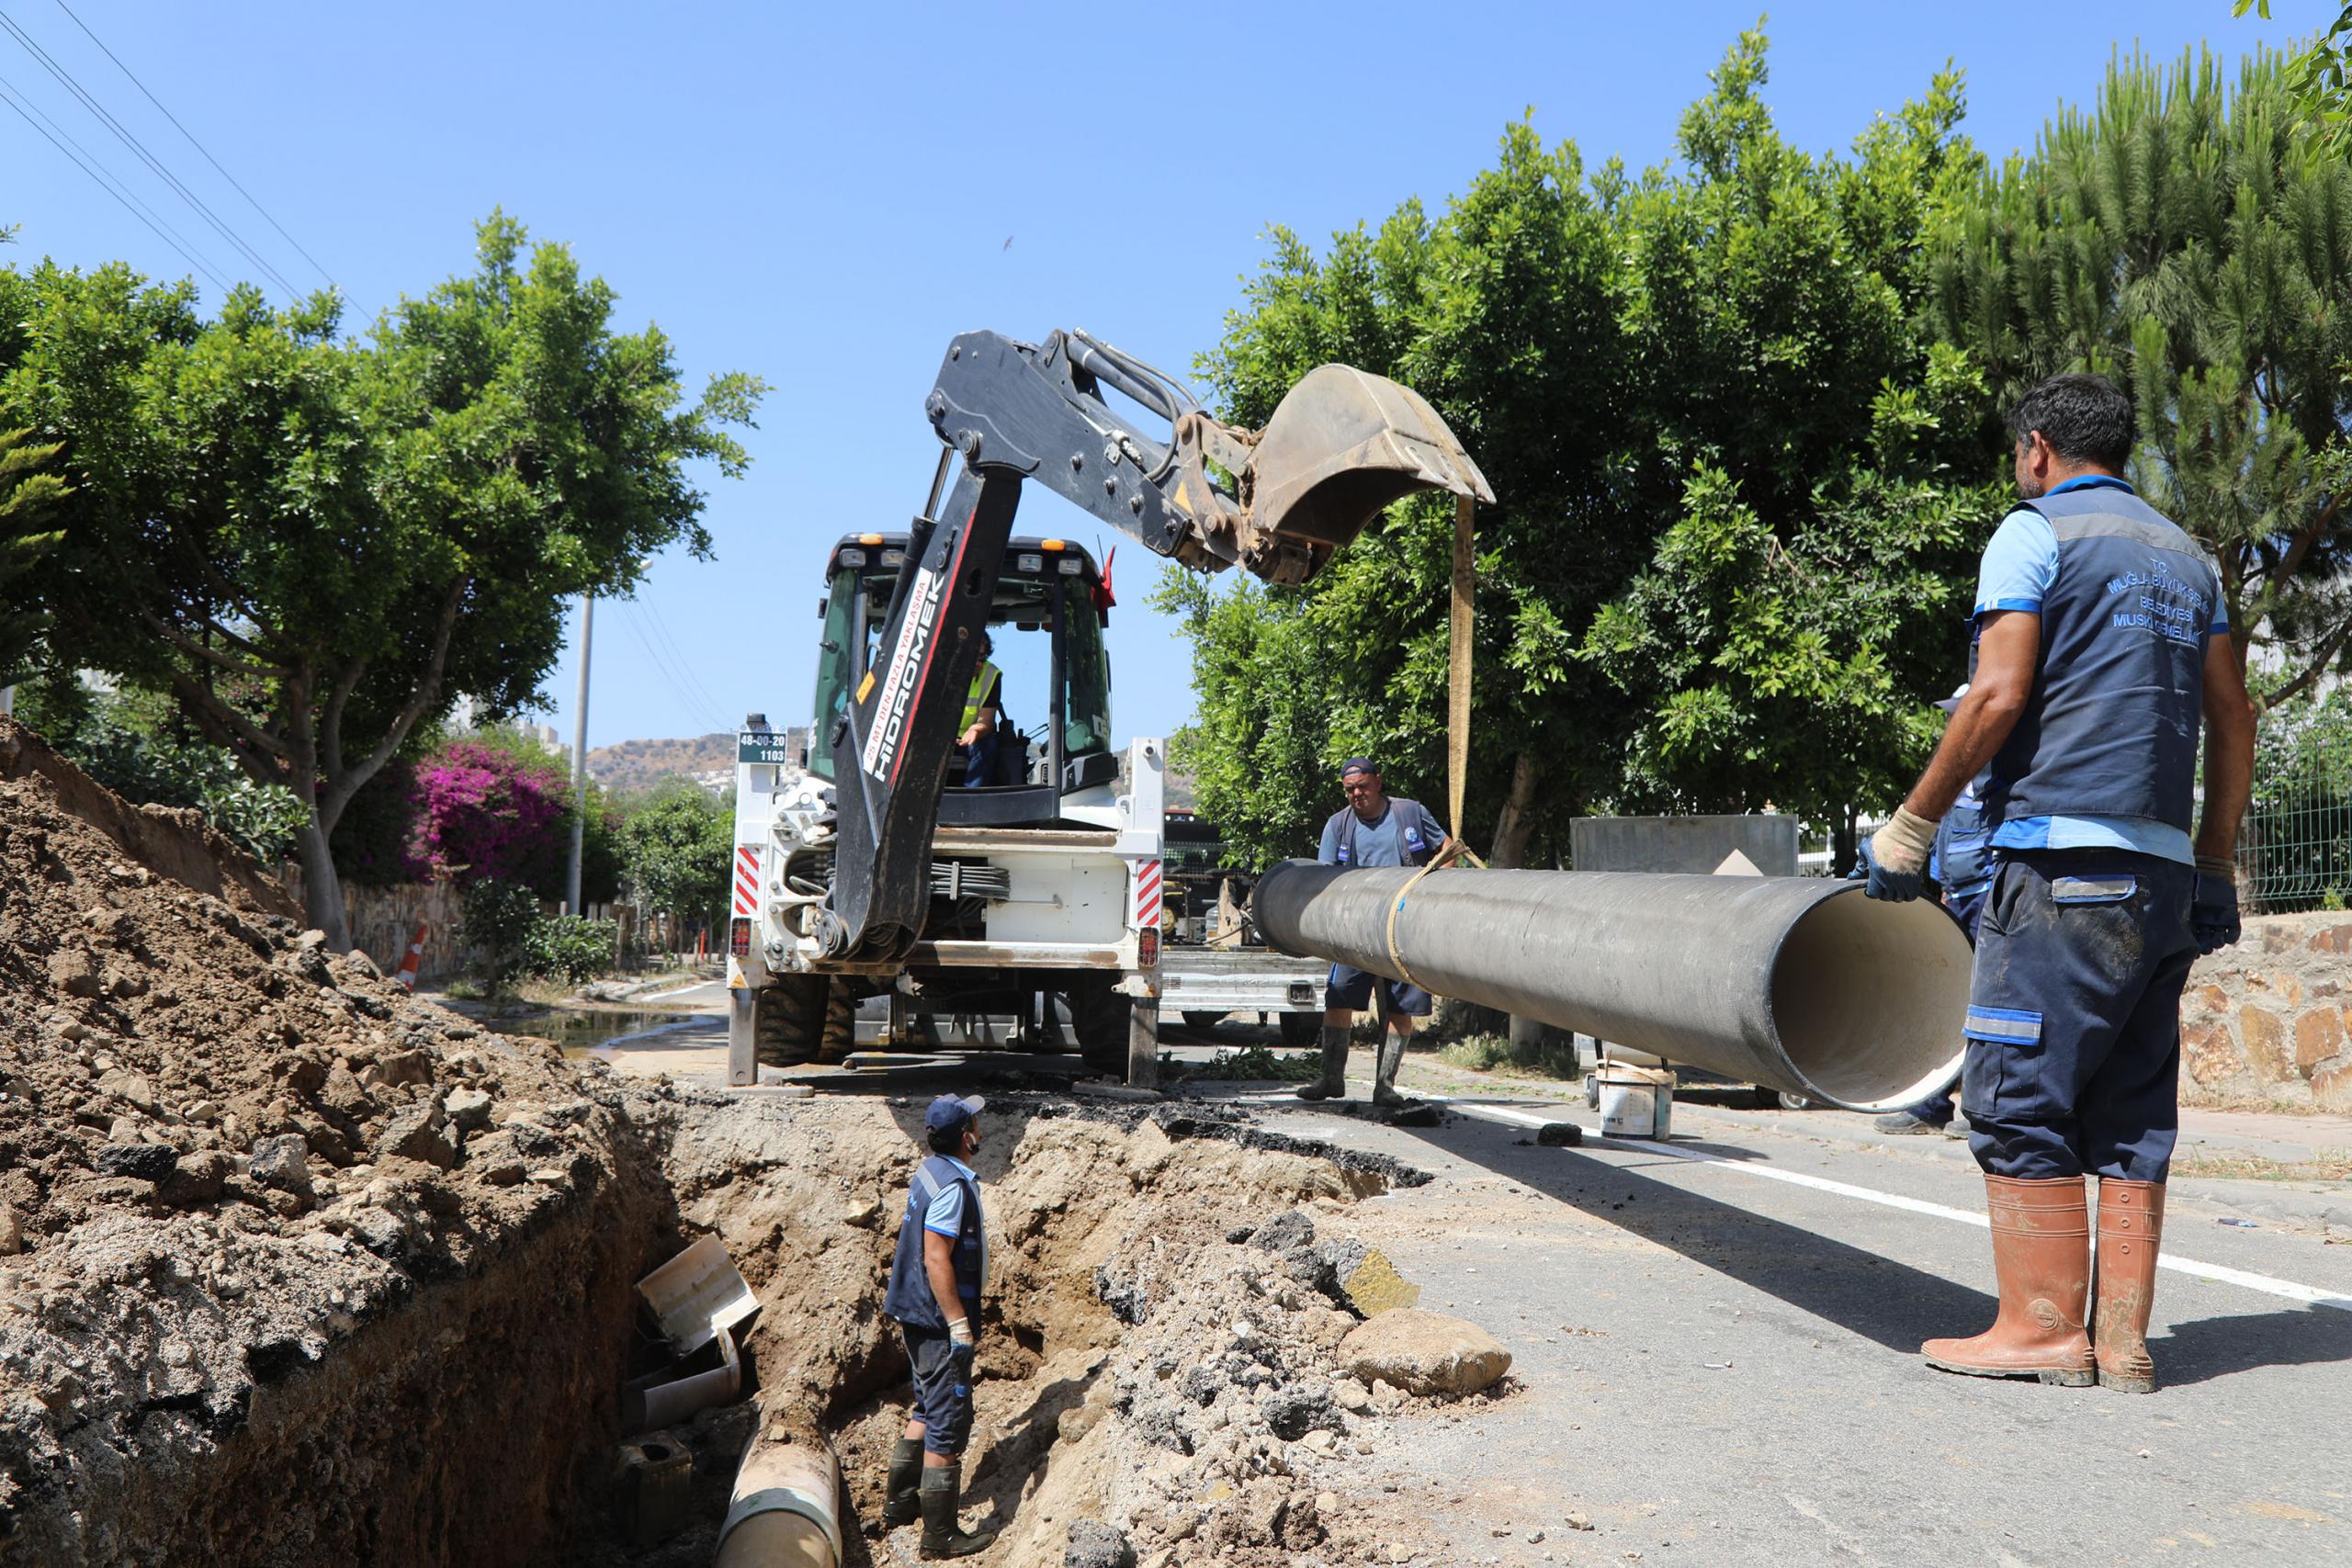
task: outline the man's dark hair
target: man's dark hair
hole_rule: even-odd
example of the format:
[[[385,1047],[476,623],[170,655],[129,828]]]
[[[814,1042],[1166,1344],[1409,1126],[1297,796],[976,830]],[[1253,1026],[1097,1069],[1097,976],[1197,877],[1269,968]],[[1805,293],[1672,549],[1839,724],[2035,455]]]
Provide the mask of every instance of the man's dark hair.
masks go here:
[[[952,1128],[928,1131],[927,1142],[933,1154],[953,1156],[959,1153],[965,1134],[971,1124],[967,1120]]]
[[[2131,400],[2103,376],[2085,374],[2053,376],[2031,389],[2018,401],[2009,419],[2012,440],[2023,443],[2032,432],[2039,431],[2054,453],[2065,460],[2120,471],[2127,464],[2134,441],[2134,412]]]

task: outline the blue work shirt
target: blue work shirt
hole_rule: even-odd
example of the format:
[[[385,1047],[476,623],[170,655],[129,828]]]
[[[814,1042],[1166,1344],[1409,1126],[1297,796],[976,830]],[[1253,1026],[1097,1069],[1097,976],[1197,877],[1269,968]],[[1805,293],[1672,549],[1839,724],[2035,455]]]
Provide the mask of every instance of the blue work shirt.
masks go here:
[[[2022,506],[2007,514],[1984,553],[1972,619],[2000,611],[2039,612],[2059,569],[2058,540],[2050,520]],[[2115,847],[2193,865],[2194,856],[2189,834],[2169,824],[2138,817],[2034,816],[2005,819],[1996,828],[1991,841],[1996,849],[2050,850]],[[2112,488],[2137,494],[2128,481],[2117,477],[2090,474],[2052,487],[2049,496],[2094,488]],[[2207,636],[2225,636],[2229,631],[2226,608],[2217,601]]]
[[[1421,850],[1432,852],[1442,841],[1442,830],[1419,804],[1397,797],[1388,797],[1379,818],[1367,822],[1350,807],[1328,819],[1322,834],[1317,857],[1322,863],[1339,864],[1341,836],[1347,818],[1354,816],[1353,857],[1348,863],[1354,869],[1404,866],[1417,863],[1408,857],[1405,840],[1408,811],[1419,818],[1414,825],[1423,840]]]

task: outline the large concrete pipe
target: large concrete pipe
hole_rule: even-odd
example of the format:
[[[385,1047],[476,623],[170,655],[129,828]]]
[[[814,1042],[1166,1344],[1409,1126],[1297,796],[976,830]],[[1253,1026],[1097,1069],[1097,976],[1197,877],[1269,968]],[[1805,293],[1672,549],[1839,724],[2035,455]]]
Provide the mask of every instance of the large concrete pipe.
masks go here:
[[[1894,904],[1867,901],[1858,883],[1815,878],[1448,868],[1423,877],[1396,915],[1396,949],[1413,979],[1430,991],[1509,1011],[1742,1080],[1863,1111],[1905,1107],[1948,1082],[1958,1069],[1972,957],[1958,925],[1930,901]],[[1354,870],[1290,860],[1261,876],[1251,901],[1257,925],[1277,947],[1399,978],[1387,938],[1389,913],[1415,873],[1408,869]]]
[[[745,1449],[718,1545],[715,1568],[840,1568],[844,1546],[839,1515],[840,1470],[837,1457],[820,1434],[796,1430],[764,1419]]]

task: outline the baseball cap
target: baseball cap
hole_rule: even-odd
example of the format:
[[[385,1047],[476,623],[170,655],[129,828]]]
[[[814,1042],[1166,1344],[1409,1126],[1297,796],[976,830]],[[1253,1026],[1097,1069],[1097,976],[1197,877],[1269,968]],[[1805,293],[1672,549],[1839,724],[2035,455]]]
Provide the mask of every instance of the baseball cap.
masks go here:
[[[942,1094],[933,1100],[926,1112],[926,1131],[932,1133],[959,1130],[984,1109],[985,1100],[978,1096],[960,1098],[953,1094]]]
[[[1381,772],[1379,767],[1370,757],[1351,757],[1343,762],[1340,771],[1343,779],[1350,774],[1360,773],[1378,775]]]
[[[1954,712],[1962,700],[1971,689],[1970,683],[1964,682],[1947,698],[1937,701],[1934,705],[1949,714]]]

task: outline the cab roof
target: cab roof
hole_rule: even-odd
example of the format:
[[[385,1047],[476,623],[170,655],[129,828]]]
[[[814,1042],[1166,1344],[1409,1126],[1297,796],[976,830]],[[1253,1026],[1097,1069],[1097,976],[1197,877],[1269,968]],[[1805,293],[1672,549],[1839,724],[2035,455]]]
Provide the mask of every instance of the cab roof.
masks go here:
[[[1073,540],[1046,536],[1016,536],[1008,542],[1005,554],[1010,558],[1022,554],[1051,554],[1059,557],[1074,557],[1081,562],[1080,579],[1090,581],[1100,578],[1098,564],[1082,545]],[[836,568],[840,552],[846,548],[863,548],[871,551],[908,548],[911,536],[905,530],[897,531],[844,533],[829,552],[826,570],[828,577]],[[1015,570],[1008,558],[1004,570]]]

